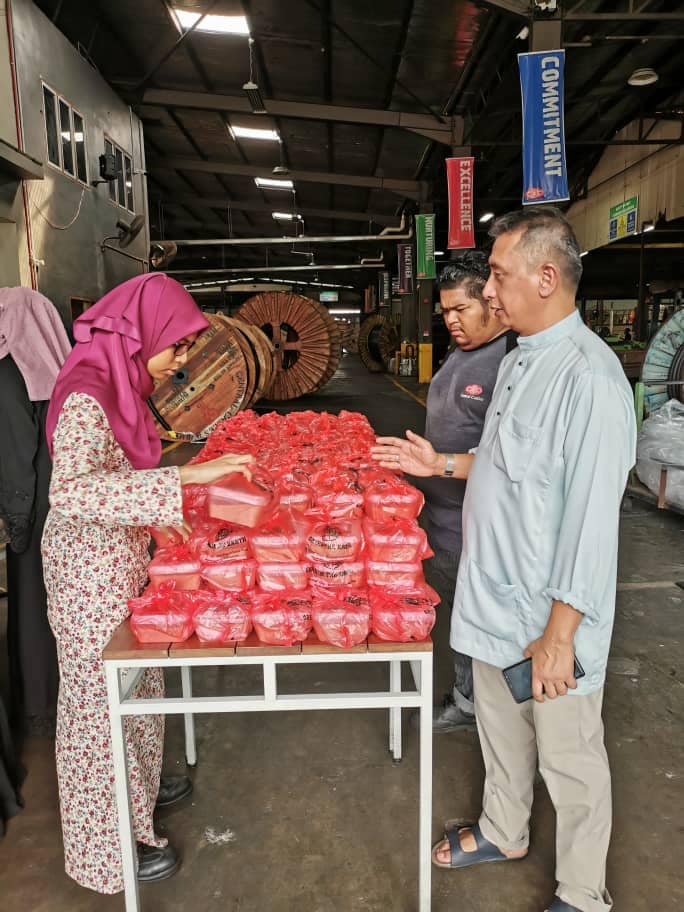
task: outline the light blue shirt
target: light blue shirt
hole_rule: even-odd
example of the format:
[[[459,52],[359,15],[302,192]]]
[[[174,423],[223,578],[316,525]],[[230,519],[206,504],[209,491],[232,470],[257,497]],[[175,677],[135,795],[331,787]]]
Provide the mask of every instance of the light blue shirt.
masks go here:
[[[632,392],[617,357],[599,337],[584,326],[577,311],[542,332],[518,339],[518,348],[504,357],[468,481],[463,511],[464,543],[453,607],[451,634],[452,648],[502,669],[522,659],[525,647],[544,632],[554,598],[569,604],[584,615],[575,636],[575,652],[586,673],[574,693],[590,693],[603,685],[614,617],[620,504],[629,471],[635,461],[636,431]]]

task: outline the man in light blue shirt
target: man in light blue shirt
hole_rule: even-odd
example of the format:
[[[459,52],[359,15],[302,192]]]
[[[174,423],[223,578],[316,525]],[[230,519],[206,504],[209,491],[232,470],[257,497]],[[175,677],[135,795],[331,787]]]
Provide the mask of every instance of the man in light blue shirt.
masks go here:
[[[503,359],[479,446],[474,454],[437,454],[427,441],[407,432],[408,440],[379,439],[375,458],[414,474],[445,474],[468,480],[463,516],[463,549],[452,615],[451,646],[473,657],[476,714],[486,771],[482,814],[476,826],[453,829],[433,850],[433,862],[440,867],[463,867],[488,861],[512,861],[527,854],[535,768],[538,763],[557,813],[556,866],[557,891],[549,912],[608,912],[613,904],[605,885],[605,867],[611,827],[610,773],[604,745],[601,712],[604,679],[614,617],[620,501],[635,454],[636,432],[631,390],[617,359],[604,342],[584,326],[575,308],[575,294],[581,274],[580,248],[569,224],[556,209],[530,208],[498,219],[490,232],[495,240],[490,260],[491,274],[483,293],[501,322],[519,332],[518,348]],[[501,670],[530,656],[534,702],[515,703]],[[586,673],[578,682],[573,675],[575,653]]]

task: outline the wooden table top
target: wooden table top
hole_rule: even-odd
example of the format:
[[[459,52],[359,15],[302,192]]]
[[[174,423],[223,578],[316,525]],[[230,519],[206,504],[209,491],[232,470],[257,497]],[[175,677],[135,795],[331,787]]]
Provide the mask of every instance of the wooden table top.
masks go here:
[[[140,643],[133,634],[127,618],[117,628],[103,651],[103,660],[147,659],[242,656],[277,656],[307,654],[326,655],[395,652],[417,652],[432,651],[432,638],[417,642],[399,643],[384,641],[371,634],[363,644],[347,649],[342,649],[322,642],[312,633],[305,642],[288,647],[271,646],[260,642],[253,632],[244,642],[218,645],[201,643],[195,635],[180,644],[167,641],[156,643]]]

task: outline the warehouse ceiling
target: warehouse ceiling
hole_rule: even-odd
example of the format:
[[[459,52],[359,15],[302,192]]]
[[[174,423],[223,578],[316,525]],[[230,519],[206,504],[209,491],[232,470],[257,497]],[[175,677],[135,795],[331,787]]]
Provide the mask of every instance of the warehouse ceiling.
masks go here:
[[[539,6],[556,4],[550,0],[213,0],[37,0],[37,4],[141,116],[145,129],[152,237],[178,239],[269,237],[304,233],[308,236],[369,236],[398,225],[401,212],[432,204],[437,215],[437,248],[446,249],[447,204],[444,161],[453,146],[469,146],[476,158],[476,214],[502,212],[521,205],[521,109],[516,55],[531,48],[525,29],[550,15]],[[618,129],[638,118],[684,119],[681,60],[684,46],[684,4],[678,0],[557,0],[562,9],[562,41],[566,54],[566,134],[572,199],[585,193],[587,177]],[[394,260],[394,244],[382,240],[239,246],[214,245],[182,247],[171,268],[196,281],[217,278],[204,270],[318,265],[316,272],[280,273],[281,277],[316,277],[321,281],[348,281],[362,288],[376,273],[362,270],[326,271],[324,264],[358,264],[362,258]],[[634,252],[611,255],[599,253],[585,259],[588,286],[611,288],[613,298],[634,294]],[[656,248],[663,271],[681,270],[682,229],[670,232]],[[217,17],[246,17],[249,36],[203,31],[226,21]],[[627,85],[630,74],[639,67],[653,67],[658,82],[640,88]],[[256,177],[293,181],[294,192],[256,186]],[[237,136],[241,128],[271,130],[281,141]],[[303,220],[273,220],[273,211],[300,215]],[[259,86],[251,101],[242,86],[249,81]],[[174,9],[188,14],[183,28]],[[252,113],[262,103],[268,113]]]

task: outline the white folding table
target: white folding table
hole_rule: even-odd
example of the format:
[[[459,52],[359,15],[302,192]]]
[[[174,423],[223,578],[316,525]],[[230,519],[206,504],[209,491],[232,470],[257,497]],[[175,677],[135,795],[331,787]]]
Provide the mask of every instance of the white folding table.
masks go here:
[[[212,713],[389,708],[389,749],[394,760],[400,760],[402,753],[401,708],[419,709],[419,822],[418,865],[419,881],[418,912],[429,912],[431,891],[432,715],[432,643],[430,639],[416,643],[388,643],[371,636],[363,645],[344,650],[321,643],[313,637],[303,644],[292,647],[274,647],[262,645],[253,635],[243,643],[218,647],[201,645],[194,636],[183,644],[139,644],[125,621],[116,631],[103,653],[106,675],[112,738],[115,784],[123,867],[126,912],[141,912],[136,872],[137,862],[131,817],[128,772],[124,736],[124,717],[148,714],[184,714],[186,762],[193,767],[197,763],[193,713]],[[388,664],[388,686],[386,690],[344,693],[278,693],[278,667],[285,665],[319,665],[367,662]],[[192,690],[192,667],[257,665],[262,668],[263,692],[258,695],[194,697]],[[141,675],[148,668],[180,668],[182,696],[140,700],[131,696]],[[409,663],[415,687],[404,690],[402,686],[402,663]]]

